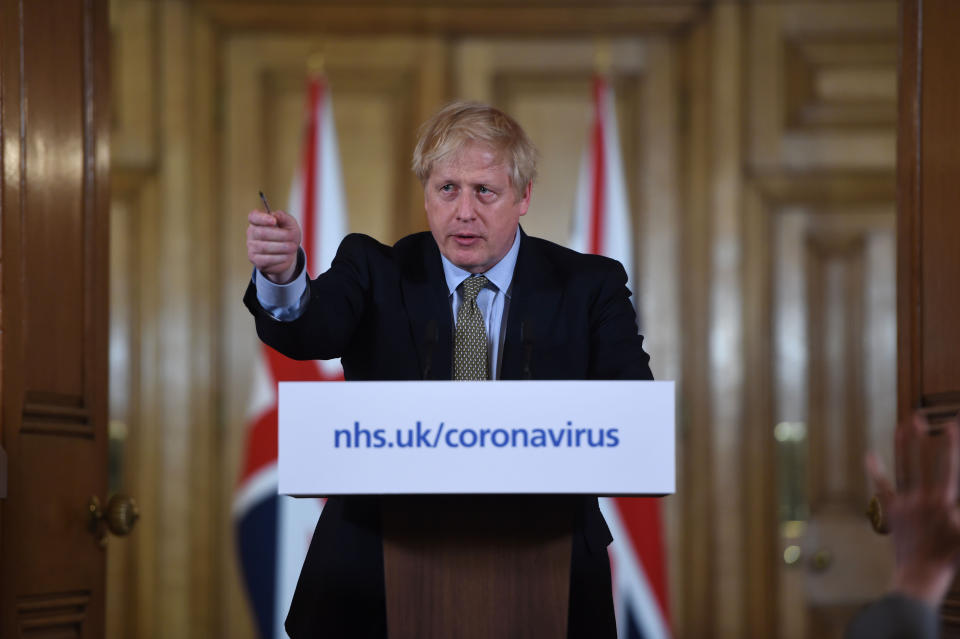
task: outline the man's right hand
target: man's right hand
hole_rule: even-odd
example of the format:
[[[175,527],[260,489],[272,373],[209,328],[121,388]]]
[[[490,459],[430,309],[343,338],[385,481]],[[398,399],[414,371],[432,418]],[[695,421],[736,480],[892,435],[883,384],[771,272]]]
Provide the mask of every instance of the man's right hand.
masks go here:
[[[248,226],[246,236],[248,259],[263,275],[276,284],[286,284],[293,279],[297,263],[297,252],[301,242],[301,229],[295,218],[280,210],[270,213],[254,210],[248,216]]]

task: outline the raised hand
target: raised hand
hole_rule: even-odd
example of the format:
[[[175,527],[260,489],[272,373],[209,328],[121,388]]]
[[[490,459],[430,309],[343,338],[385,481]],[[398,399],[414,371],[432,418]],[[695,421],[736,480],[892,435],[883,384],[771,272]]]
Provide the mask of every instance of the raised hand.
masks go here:
[[[271,281],[278,284],[283,284],[292,280],[297,265],[297,251],[301,242],[301,229],[296,219],[284,212],[279,210],[268,213],[256,210],[249,213],[246,240],[248,258],[253,265]]]
[[[895,442],[897,465],[897,487],[893,486],[878,458],[870,452],[866,459],[866,468],[874,484],[893,537],[896,563],[893,590],[923,601],[934,607],[939,605],[949,588],[960,561],[960,507],[957,503],[960,474],[960,425],[956,418],[944,426],[939,434],[931,435],[927,417],[916,413],[908,426],[898,429]]]

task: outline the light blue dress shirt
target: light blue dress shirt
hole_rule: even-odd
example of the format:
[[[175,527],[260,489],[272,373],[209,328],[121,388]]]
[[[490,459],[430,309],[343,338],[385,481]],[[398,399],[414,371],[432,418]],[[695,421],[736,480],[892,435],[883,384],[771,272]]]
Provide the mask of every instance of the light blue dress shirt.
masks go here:
[[[505,256],[484,274],[490,283],[478,293],[477,302],[483,317],[488,341],[489,370],[495,371],[494,379],[500,379],[501,356],[506,330],[505,319],[509,310],[512,280],[519,251],[520,233],[518,226],[513,244]],[[263,308],[275,318],[282,321],[293,321],[303,313],[309,296],[305,264],[301,259],[298,275],[290,283],[279,285],[272,282],[254,268],[254,279],[258,300]],[[472,274],[458,267],[441,255],[443,270],[449,293],[448,298],[451,308],[454,326],[462,298],[459,285]]]

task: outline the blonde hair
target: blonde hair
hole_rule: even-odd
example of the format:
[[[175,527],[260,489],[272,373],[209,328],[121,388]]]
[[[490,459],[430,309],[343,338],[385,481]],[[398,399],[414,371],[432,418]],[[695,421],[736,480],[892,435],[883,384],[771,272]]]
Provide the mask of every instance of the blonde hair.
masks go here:
[[[507,114],[491,106],[475,102],[456,101],[445,106],[420,127],[418,141],[413,154],[412,170],[425,186],[435,163],[458,151],[471,142],[487,144],[507,162],[512,186],[518,199],[522,198],[525,189],[536,177],[537,150],[518,123]]]

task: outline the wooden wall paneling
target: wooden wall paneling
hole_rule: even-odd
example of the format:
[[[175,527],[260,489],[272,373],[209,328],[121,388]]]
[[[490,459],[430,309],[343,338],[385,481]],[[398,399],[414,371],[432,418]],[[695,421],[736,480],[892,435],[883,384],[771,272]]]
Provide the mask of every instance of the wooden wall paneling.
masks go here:
[[[159,525],[160,502],[166,477],[162,461],[163,441],[166,434],[157,363],[162,356],[161,327],[156,320],[164,302],[158,294],[162,270],[156,267],[162,260],[162,248],[158,240],[161,236],[164,219],[161,213],[163,206],[159,175],[151,172],[144,180],[134,197],[132,208],[139,218],[138,231],[129,241],[134,244],[137,256],[136,273],[139,296],[137,308],[141,318],[145,318],[138,327],[136,341],[138,364],[136,370],[136,422],[131,430],[125,454],[125,466],[130,469],[128,489],[139,500],[142,516],[139,529],[131,539],[134,546],[135,575],[128,584],[116,584],[131,589],[136,602],[131,610],[133,631],[130,636],[148,637],[156,634],[162,595],[158,579],[160,548],[164,541]]]
[[[753,182],[744,184],[743,199],[744,214],[743,267],[744,334],[751,337],[744,342],[744,365],[749,374],[744,389],[744,515],[744,525],[750,536],[749,551],[745,556],[744,598],[745,602],[745,637],[774,637],[782,614],[776,584],[780,556],[778,552],[777,497],[775,454],[771,429],[774,422],[773,407],[772,340],[771,311],[774,285],[771,217],[765,195]]]
[[[480,34],[493,35],[546,36],[596,34],[629,34],[677,31],[697,20],[704,12],[703,0],[678,0],[668,3],[625,3],[616,1],[590,4],[553,4],[535,0],[510,4],[507,15],[502,7],[485,3],[460,3],[454,7],[424,0],[400,5],[387,2],[364,2],[360,7],[339,5],[335,3],[270,2],[207,0],[198,4],[215,22],[235,31],[255,26],[262,30],[302,32],[308,30],[350,35],[430,34],[463,35]]]
[[[892,74],[897,30],[897,6],[895,2],[882,1],[869,3],[841,2],[819,7],[814,11],[802,3],[783,5],[780,21],[778,50],[772,59],[784,74],[789,51],[799,49],[807,63],[804,70],[812,75],[815,94],[800,107],[806,109],[800,121],[790,119],[790,103],[785,96],[780,101],[781,111],[768,115],[790,124],[784,127],[779,145],[781,162],[796,168],[815,167],[889,169],[893,167],[895,137],[889,117],[895,94]],[[804,127],[804,120],[815,125]],[[784,82],[782,90],[790,83]]]
[[[770,419],[765,428],[767,438],[775,440],[772,466],[777,488],[772,511],[776,518],[777,553],[770,558],[774,562],[779,605],[778,628],[783,639],[791,639],[810,636],[810,621],[806,604],[806,563],[810,550],[806,548],[810,505],[809,476],[816,473],[810,452],[823,429],[816,430],[813,437],[808,434],[810,405],[819,406],[810,396],[818,396],[819,384],[811,388],[811,368],[822,371],[822,331],[812,334],[823,326],[822,262],[815,252],[811,258],[809,235],[809,205],[793,203],[778,204],[767,201],[773,245],[769,259],[775,284],[769,311],[772,321],[770,372],[773,378],[774,396]],[[790,566],[787,559],[798,549],[803,549],[795,562]]]
[[[717,585],[715,606],[717,635],[730,637],[743,636],[745,607],[744,560],[753,532],[744,527],[743,419],[743,387],[745,371],[743,357],[742,223],[742,80],[741,35],[742,7],[734,2],[716,5],[711,13],[710,66],[711,117],[710,160],[710,203],[712,226],[710,254],[710,329],[707,365],[709,372],[714,464],[711,484],[714,502],[723,506],[714,513],[713,525],[717,575],[721,581]]]
[[[408,168],[419,126],[435,113],[443,104],[452,99],[459,97],[453,93],[452,65],[453,45],[447,34],[438,34],[432,37],[418,37],[418,91],[415,97],[415,115],[416,129],[410,129],[411,147],[400,150],[404,160],[399,166]],[[397,227],[398,237],[427,228],[423,199],[422,186],[412,173],[408,172],[410,206],[408,218],[405,225]]]
[[[125,345],[117,345],[117,356],[129,357],[129,379],[117,380],[127,388],[128,435],[123,449],[125,490],[138,500],[144,517],[119,560],[128,562],[111,588],[125,609],[112,611],[110,636],[151,636],[167,628],[191,629],[205,636],[214,634],[221,590],[214,585],[223,530],[219,484],[214,358],[216,305],[213,283],[218,281],[219,256],[215,216],[210,214],[216,178],[210,140],[216,135],[213,113],[214,80],[210,31],[184,3],[131,2],[115,3],[114,29],[122,49],[117,57],[117,77],[121,77],[116,124],[118,203],[125,215],[136,218],[127,235],[116,239],[131,256],[129,267],[137,296],[130,302],[138,319]],[[146,75],[155,81],[144,86],[134,79]]]
[[[141,319],[138,312],[138,271],[136,257],[138,222],[135,199],[140,187],[131,185],[137,181],[131,174],[118,174],[114,168],[111,173],[110,231],[110,321],[109,419],[110,443],[108,464],[110,492],[134,491],[130,461],[134,460],[132,452],[138,433],[138,420],[134,412],[137,406],[139,350],[136,341]],[[107,546],[106,637],[120,637],[133,635],[133,618],[136,608],[135,567],[135,544],[132,539],[111,537]],[[143,527],[136,529],[139,537]]]
[[[869,399],[866,408],[865,418],[869,440],[863,444],[889,462],[888,467],[893,468],[893,445],[897,411],[897,329],[895,308],[897,291],[896,276],[896,220],[888,217],[884,231],[867,233],[866,277],[867,293],[865,300],[864,339],[865,356],[864,361],[866,395]]]
[[[784,45],[786,88],[786,124],[788,129],[873,128],[893,128],[896,119],[896,34],[892,30],[860,35],[795,33],[787,35]]]
[[[222,455],[224,436],[217,390],[221,387],[221,371],[218,366],[220,324],[224,311],[217,302],[223,274],[220,270],[224,239],[216,212],[220,165],[216,158],[220,133],[218,119],[220,94],[217,80],[219,40],[214,25],[191,14],[184,35],[189,41],[190,71],[183,83],[190,99],[183,107],[187,118],[191,160],[189,167],[191,178],[189,194],[191,213],[187,228],[192,232],[189,263],[193,268],[188,292],[191,329],[190,357],[188,361],[190,378],[191,488],[186,494],[191,505],[190,523],[190,595],[194,610],[190,624],[194,637],[207,637],[219,635],[223,616],[234,614],[220,587],[221,562],[234,560],[217,551],[232,545],[223,541],[233,538],[233,526],[229,513],[232,500],[225,500],[222,491],[222,479],[226,465]]]
[[[0,209],[3,229],[2,268],[2,442],[10,457],[8,496],[0,504],[6,524],[0,555],[0,635],[19,636],[25,633],[94,636],[102,635],[104,620],[104,554],[97,534],[89,529],[89,498],[106,498],[107,394],[107,231],[109,88],[106,2],[85,2],[60,6],[3,2],[0,71],[3,182]]]
[[[677,106],[680,99],[678,44],[668,37],[645,38],[646,64],[640,94],[639,156],[633,179],[638,186],[639,195],[634,207],[638,217],[634,234],[639,253],[636,265],[635,290],[639,304],[641,331],[645,335],[644,347],[650,355],[654,374],[657,379],[676,380],[681,376],[680,359],[680,179],[679,116]],[[682,496],[674,495],[661,501],[666,548],[672,628],[676,637],[684,637],[682,566],[685,560],[678,540],[682,526]]]
[[[866,3],[840,2],[817,6],[815,11],[806,3],[754,3],[749,9],[749,47],[757,53],[751,63],[751,81],[748,92],[752,115],[748,127],[751,165],[760,171],[786,165],[797,170],[869,168],[892,169],[895,140],[890,118],[895,92],[892,73],[897,29],[896,3],[883,1]]]
[[[111,157],[115,166],[141,169],[155,165],[160,138],[156,124],[158,116],[156,70],[160,3],[150,0],[110,0],[111,49],[113,88],[113,118],[111,129]]]
[[[808,349],[809,353],[808,382],[809,502],[812,515],[836,507],[859,509],[867,500],[863,474],[859,469],[861,453],[865,450],[862,341],[864,296],[863,267],[865,244],[862,235],[844,237],[832,232],[824,235],[813,234],[806,237]]]
[[[683,578],[683,599],[684,637],[711,637],[716,627],[716,558],[713,545],[717,509],[711,489],[714,472],[712,419],[708,367],[704,365],[705,354],[709,353],[710,281],[710,238],[713,232],[713,222],[710,216],[710,185],[711,115],[713,108],[709,77],[711,51],[709,24],[699,24],[691,30],[684,43],[683,102],[681,106],[686,116],[681,144],[684,156],[683,206],[681,252],[684,257],[681,272],[681,311],[683,340],[681,362],[683,376],[678,389],[678,463],[677,494],[685,496],[680,543],[685,558]]]
[[[750,167],[759,171],[776,169],[780,162],[779,144],[784,123],[779,114],[783,112],[784,89],[785,81],[778,65],[781,12],[783,8],[780,3],[756,3],[749,7],[746,18],[747,26],[749,77],[746,87],[749,114],[744,125]]]
[[[156,469],[161,442],[156,425],[155,374],[156,351],[151,349],[156,286],[156,239],[159,235],[157,211],[157,169],[160,141],[157,71],[158,63],[160,4],[149,0],[112,0],[110,10],[113,118],[111,136],[111,278],[110,410],[111,432],[119,422],[125,432],[120,437],[111,436],[111,464],[118,456],[122,474],[116,488],[135,497],[143,515],[134,533],[125,539],[110,538],[108,547],[107,610],[106,638],[150,636],[155,602],[157,496],[162,478]]]
[[[158,485],[159,493],[154,515],[158,534],[156,581],[156,616],[153,621],[171,635],[189,637],[196,605],[191,596],[191,568],[184,559],[191,556],[192,497],[195,491],[191,468],[192,430],[204,426],[192,422],[191,389],[193,380],[190,368],[194,313],[203,311],[192,307],[189,294],[194,282],[194,234],[198,232],[191,200],[192,166],[190,92],[189,80],[192,71],[189,7],[182,3],[166,3],[160,11],[159,89],[160,93],[160,122],[163,138],[159,167],[159,185],[162,201],[156,212],[162,217],[157,238],[158,262],[151,267],[159,271],[155,293],[158,303],[155,309],[157,357],[153,362],[158,395],[156,408],[162,430],[159,452],[159,470],[165,481]]]

